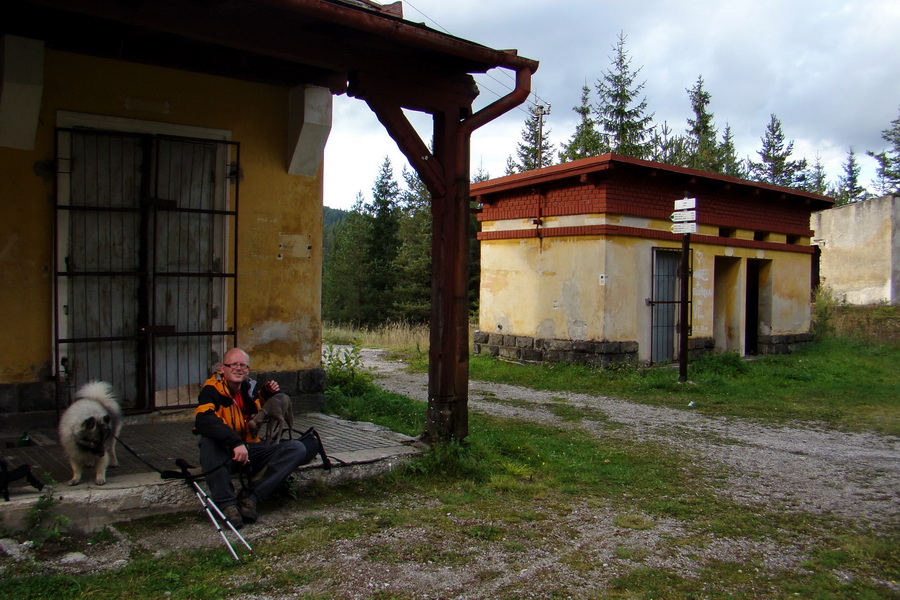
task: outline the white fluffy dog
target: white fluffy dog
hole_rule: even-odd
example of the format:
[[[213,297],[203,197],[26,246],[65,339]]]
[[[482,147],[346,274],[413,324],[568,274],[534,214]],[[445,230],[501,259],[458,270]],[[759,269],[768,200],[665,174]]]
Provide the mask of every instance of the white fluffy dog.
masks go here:
[[[86,383],[77,393],[75,402],[67,408],[61,418],[58,426],[59,440],[74,472],[68,485],[77,485],[81,480],[84,466],[95,466],[95,484],[100,485],[106,484],[106,469],[110,466],[118,466],[115,448],[116,439],[122,427],[122,412],[109,383],[98,381]]]

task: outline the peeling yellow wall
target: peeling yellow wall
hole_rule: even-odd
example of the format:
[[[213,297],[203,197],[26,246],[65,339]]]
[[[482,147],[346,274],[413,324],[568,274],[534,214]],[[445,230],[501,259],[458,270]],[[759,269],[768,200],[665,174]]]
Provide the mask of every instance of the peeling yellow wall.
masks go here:
[[[604,246],[594,239],[549,238],[545,239],[506,240],[481,244],[482,253],[481,264],[480,329],[484,331],[547,338],[594,339],[601,334],[602,318],[596,308],[601,302],[601,287],[598,283],[598,273],[602,272]]]
[[[258,370],[288,370],[319,367],[321,346],[320,308],[322,172],[315,179],[286,174],[288,90],[284,88],[47,50],[45,57],[44,89],[35,150],[0,149],[0,221],[0,279],[6,292],[0,298],[5,343],[0,351],[0,383],[35,381],[49,376],[52,351],[52,273],[53,179],[44,166],[54,159],[54,130],[58,111],[70,111],[231,131],[231,140],[240,142],[243,177],[240,190],[238,331],[240,344],[250,351]],[[303,247],[307,239],[312,250]]]

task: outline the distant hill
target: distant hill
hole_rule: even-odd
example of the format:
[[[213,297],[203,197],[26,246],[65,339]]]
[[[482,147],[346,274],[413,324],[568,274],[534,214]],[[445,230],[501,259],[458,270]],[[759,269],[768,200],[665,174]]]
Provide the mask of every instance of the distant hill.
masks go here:
[[[349,213],[349,211],[331,208],[324,205],[323,210],[323,227],[336,224],[344,220]]]
[[[349,211],[323,206],[323,269],[330,257],[330,252],[337,234],[340,224],[350,213]]]

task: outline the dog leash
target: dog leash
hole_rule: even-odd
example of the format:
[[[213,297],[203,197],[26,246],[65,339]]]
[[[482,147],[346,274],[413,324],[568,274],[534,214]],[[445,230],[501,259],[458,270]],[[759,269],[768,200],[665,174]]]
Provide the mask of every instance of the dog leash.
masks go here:
[[[178,471],[162,470],[151,463],[138,454],[135,450],[117,436],[113,436],[125,449],[152,470],[160,474],[162,479],[169,479],[182,478]],[[201,479],[218,470],[228,466],[232,460],[230,457],[221,464],[207,471],[196,475],[191,476],[196,479]],[[176,465],[181,466],[182,461],[187,464],[185,460],[184,459],[176,459]],[[241,478],[242,487],[244,485],[243,476]],[[190,469],[195,467],[189,465]]]

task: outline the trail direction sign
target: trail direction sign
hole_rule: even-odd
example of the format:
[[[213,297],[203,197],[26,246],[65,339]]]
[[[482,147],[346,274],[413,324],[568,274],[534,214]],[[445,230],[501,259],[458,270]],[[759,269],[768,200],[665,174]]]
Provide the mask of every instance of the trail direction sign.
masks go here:
[[[684,210],[690,210],[696,208],[696,198],[685,198],[683,199],[675,200],[674,207],[675,211]]]
[[[697,233],[697,226],[696,222],[676,222],[671,225],[670,229],[674,234],[680,234]]]
[[[681,222],[696,221],[696,211],[692,210],[686,210],[684,211],[680,211],[674,212],[670,215],[670,219],[674,222]]]

